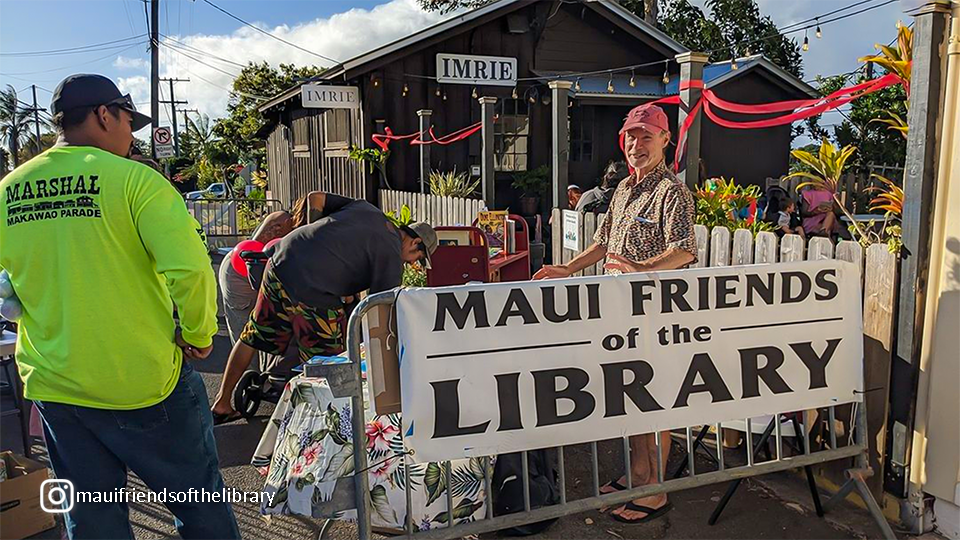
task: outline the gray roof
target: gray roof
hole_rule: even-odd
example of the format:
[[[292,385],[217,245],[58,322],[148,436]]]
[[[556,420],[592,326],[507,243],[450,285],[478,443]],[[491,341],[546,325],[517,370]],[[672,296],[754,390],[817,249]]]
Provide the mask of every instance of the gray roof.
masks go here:
[[[459,26],[485,17],[500,11],[515,10],[534,2],[536,0],[496,0],[491,3],[440,22],[425,29],[345,61],[312,79],[318,81],[331,81],[345,76],[367,64],[406,48],[431,39],[454,29]],[[585,0],[583,4],[597,10],[604,9],[633,28],[650,37],[674,54],[688,52],[687,48],[620,5],[616,0]],[[260,106],[261,111],[269,109],[299,94],[300,84],[274,97]]]

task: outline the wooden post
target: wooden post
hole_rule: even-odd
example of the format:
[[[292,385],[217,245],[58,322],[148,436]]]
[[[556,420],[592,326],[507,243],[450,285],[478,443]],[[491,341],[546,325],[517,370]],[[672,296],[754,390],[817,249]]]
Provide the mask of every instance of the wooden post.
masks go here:
[[[911,91],[907,115],[908,132],[904,181],[904,201],[902,217],[902,246],[898,303],[896,347],[892,368],[886,461],[884,486],[887,491],[902,496],[910,496],[911,511],[900,516],[908,526],[915,529],[922,521],[923,504],[919,490],[907,490],[916,410],[920,354],[924,320],[924,311],[929,271],[931,225],[935,211],[946,212],[946,208],[934,208],[936,180],[940,157],[938,139],[944,92],[942,81],[948,35],[947,22],[950,13],[949,2],[929,1],[914,12],[913,58],[911,77]]]
[[[494,156],[494,109],[497,97],[479,97],[481,107],[482,129],[482,157],[481,176],[482,196],[489,210],[493,210],[495,206],[495,179]]]
[[[687,83],[694,81],[703,81],[703,68],[709,58],[705,53],[690,52],[680,54],[675,57],[680,66],[680,88],[688,87],[680,91],[680,97],[681,103],[679,108],[677,132],[672,135],[677,136],[679,132],[679,126],[683,125],[693,106],[701,100],[702,88],[690,87]],[[679,176],[691,190],[696,188],[699,182],[700,141],[701,127],[700,114],[694,120],[686,134],[685,153],[680,157],[679,170]]]
[[[430,157],[430,145],[426,144],[419,145],[420,159],[420,193],[428,193],[429,176],[431,168]],[[432,110],[426,109],[416,111],[419,118],[420,136],[421,143],[427,140],[428,135],[427,133],[431,126],[431,122]]]
[[[574,85],[570,81],[556,80],[547,83],[552,92],[552,207],[564,209],[568,206],[567,188],[569,184],[568,171],[569,145],[568,122],[568,110],[569,90]]]

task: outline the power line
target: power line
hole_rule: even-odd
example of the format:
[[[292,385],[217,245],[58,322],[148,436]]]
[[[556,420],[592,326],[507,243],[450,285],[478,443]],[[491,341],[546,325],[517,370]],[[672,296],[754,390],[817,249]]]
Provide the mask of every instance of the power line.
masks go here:
[[[224,74],[235,78],[239,76],[239,74],[229,72],[207,63],[179,49],[179,48],[161,41],[161,45],[165,47],[197,62],[201,64],[217,71]]]
[[[88,65],[108,59],[119,55],[129,50],[148,42],[143,40],[117,52],[112,52],[104,56],[82,63],[73,63],[68,65],[50,69],[27,72],[4,73],[0,73],[0,75],[8,76],[23,75],[30,75],[47,73],[64,70],[76,67]]]
[[[337,64],[339,64],[338,61],[326,56],[304,48],[296,44],[279,37],[256,26],[242,19],[220,7],[208,0],[202,0],[207,4],[237,21],[255,30],[276,40],[302,51]]]
[[[248,66],[216,55],[189,45],[176,39],[161,33],[161,36],[165,39],[174,42],[181,48],[194,52],[203,56],[206,56],[237,67],[242,69]]]
[[[43,56],[65,54],[75,54],[85,52],[92,52],[114,48],[121,48],[128,45],[130,41],[140,39],[146,36],[146,34],[140,34],[121,39],[81,46],[41,51],[11,52],[0,52],[0,56]]]

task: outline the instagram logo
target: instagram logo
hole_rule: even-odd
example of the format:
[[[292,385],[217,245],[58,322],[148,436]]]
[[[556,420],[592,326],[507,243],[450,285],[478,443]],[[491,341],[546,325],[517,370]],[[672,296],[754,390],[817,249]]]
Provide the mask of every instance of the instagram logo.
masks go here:
[[[49,479],[41,482],[40,493],[40,499],[41,509],[48,513],[67,513],[73,509],[75,501],[75,492],[73,482],[63,479]]]

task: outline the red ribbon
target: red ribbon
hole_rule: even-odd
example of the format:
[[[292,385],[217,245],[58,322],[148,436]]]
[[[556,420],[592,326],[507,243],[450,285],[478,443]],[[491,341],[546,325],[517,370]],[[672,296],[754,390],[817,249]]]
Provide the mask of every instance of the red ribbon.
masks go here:
[[[423,132],[419,132],[405,135],[394,135],[392,131],[388,126],[385,130],[386,134],[375,134],[371,136],[373,142],[383,150],[387,151],[391,141],[412,139],[410,143],[412,146],[433,144],[446,145],[468,138],[482,128],[482,122],[478,123],[468,126],[438,139],[434,134],[432,125],[427,131],[429,139],[422,137]]]

